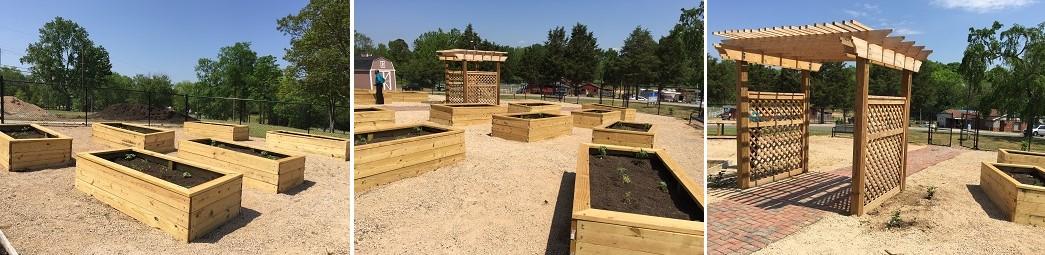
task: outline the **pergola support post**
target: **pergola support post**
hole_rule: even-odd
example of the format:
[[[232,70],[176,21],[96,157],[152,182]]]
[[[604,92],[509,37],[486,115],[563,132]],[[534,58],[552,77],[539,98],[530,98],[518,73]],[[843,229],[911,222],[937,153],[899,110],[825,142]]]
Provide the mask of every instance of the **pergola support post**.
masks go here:
[[[469,88],[468,79],[468,61],[461,61],[462,65],[462,89],[463,103],[470,103],[468,99],[469,99],[468,94],[469,96],[468,86]]]
[[[903,135],[901,136],[902,146],[902,150],[901,152],[903,156],[901,161],[900,190],[902,191],[906,188],[907,166],[908,155],[907,155],[909,126],[910,111],[912,88],[913,72],[909,70],[901,70],[901,96],[905,98],[903,115],[904,125]]]
[[[737,162],[738,169],[736,178],[738,186],[743,189],[749,188],[753,186],[751,182],[751,164],[750,147],[751,139],[749,127],[749,111],[748,88],[748,70],[749,64],[745,61],[736,61],[737,79],[736,89],[737,93],[736,118],[737,154],[738,159]]]
[[[802,162],[801,160],[802,173],[806,173],[809,172],[809,140],[810,132],[809,134],[810,116],[811,112],[810,107],[811,94],[810,91],[810,74],[809,70],[801,70],[801,88],[803,95],[803,106],[802,143]]]
[[[851,214],[858,216],[864,214],[865,193],[867,165],[868,127],[868,114],[869,82],[870,65],[868,59],[858,58],[856,61],[856,88],[854,108],[855,108],[853,152],[852,182],[851,201]]]

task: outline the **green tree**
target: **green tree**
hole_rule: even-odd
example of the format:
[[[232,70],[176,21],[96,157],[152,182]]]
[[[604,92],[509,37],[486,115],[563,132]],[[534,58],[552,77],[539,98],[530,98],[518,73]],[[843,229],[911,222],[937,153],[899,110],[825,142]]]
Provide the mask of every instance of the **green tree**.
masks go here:
[[[574,95],[578,95],[579,88],[586,82],[591,82],[594,78],[595,74],[595,70],[598,64],[599,51],[597,41],[592,32],[588,31],[587,26],[577,23],[572,28],[570,37],[567,42],[565,54],[563,76],[573,91]]]
[[[359,32],[355,32],[354,46],[356,57],[362,57],[373,56],[376,49],[373,43],[373,40],[364,34]]]
[[[21,63],[31,65],[32,76],[41,81],[49,84],[50,90],[41,91],[49,95],[42,98],[58,101],[43,102],[47,104],[61,104],[64,110],[73,110],[74,102],[80,103],[83,94],[82,83],[89,84],[99,83],[111,74],[111,65],[108,52],[104,47],[94,44],[85,28],[72,21],[57,16],[55,19],[45,24],[39,31],[39,40],[27,46],[26,55],[19,59]]]
[[[544,44],[544,60],[542,61],[539,84],[544,85],[551,85],[555,83],[561,82],[565,74],[566,66],[567,36],[563,27],[557,27],[548,31],[548,37]]]
[[[300,80],[299,85],[309,94],[309,98],[328,106],[327,112],[329,123],[328,128],[333,131],[335,122],[335,105],[347,105],[349,98],[349,91],[351,75],[350,34],[350,8],[349,0],[313,0],[295,15],[289,15],[278,20],[278,30],[291,36],[291,48],[287,49],[284,57],[289,63],[290,73],[296,78]]]
[[[483,39],[475,32],[471,23],[468,23],[464,31],[459,40],[458,39],[454,48],[463,49],[470,49],[468,50],[476,49],[480,49],[479,46],[483,44]]]
[[[641,85],[653,83],[657,77],[657,72],[660,62],[656,54],[657,44],[652,37],[649,30],[638,25],[625,40],[624,44],[621,50],[621,59],[624,70],[629,77],[625,77],[626,82],[636,83]]]
[[[444,67],[442,63],[438,60],[436,52],[442,50],[451,49],[461,37],[460,31],[456,29],[452,29],[448,32],[441,29],[437,29],[439,30],[426,32],[417,37],[413,43],[414,52],[407,62],[403,64],[397,64],[397,72],[399,72],[408,80],[419,84],[425,87],[432,87],[436,84],[443,83],[445,78]]]

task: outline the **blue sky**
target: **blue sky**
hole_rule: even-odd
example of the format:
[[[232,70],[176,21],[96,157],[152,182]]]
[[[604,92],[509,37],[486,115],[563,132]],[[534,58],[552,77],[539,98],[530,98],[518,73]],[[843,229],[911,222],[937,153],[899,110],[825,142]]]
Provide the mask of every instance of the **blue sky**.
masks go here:
[[[166,1],[78,1],[35,0],[31,1],[10,1],[3,4],[4,10],[0,17],[0,65],[9,66],[28,67],[18,62],[29,43],[37,41],[39,27],[58,16],[73,20],[86,28],[94,42],[103,46],[109,51],[114,71],[125,75],[144,74],[167,74],[175,81],[196,80],[194,68],[199,58],[213,58],[217,56],[219,48],[241,41],[252,42],[252,48],[260,55],[274,55],[280,60],[279,65],[286,66],[282,59],[284,49],[289,47],[289,38],[275,29],[277,19],[296,12],[306,5],[306,0],[224,1],[192,0]]]
[[[988,27],[996,20],[1000,21],[1006,29],[1014,23],[1026,26],[1035,26],[1045,21],[1045,3],[1032,0],[927,0],[905,1],[824,1],[801,0],[803,1],[761,1],[756,5],[746,1],[710,1],[708,8],[708,48],[716,58],[717,54],[709,47],[723,39],[710,33],[733,29],[745,29],[791,25],[801,25],[854,19],[875,29],[893,28],[893,35],[905,35],[907,40],[912,40],[933,50],[929,59],[944,62],[960,62],[967,43],[968,28],[972,27],[981,28]]]
[[[535,0],[531,1],[413,1],[391,0],[356,0],[355,5],[355,30],[373,39],[375,44],[400,39],[406,40],[411,46],[419,34],[438,29],[463,28],[470,22],[482,38],[502,44],[514,46],[523,46],[546,41],[548,31],[556,26],[564,26],[567,30],[577,22],[587,25],[596,37],[600,48],[619,48],[629,33],[639,24],[651,31],[655,39],[666,34],[678,20],[681,8],[693,8],[698,6],[698,1],[690,0],[648,1],[600,1],[596,0],[568,1]]]

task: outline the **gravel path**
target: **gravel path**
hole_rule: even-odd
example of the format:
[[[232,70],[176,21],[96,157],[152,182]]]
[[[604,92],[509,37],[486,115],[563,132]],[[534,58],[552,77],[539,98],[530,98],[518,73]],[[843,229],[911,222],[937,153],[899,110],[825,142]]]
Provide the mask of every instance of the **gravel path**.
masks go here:
[[[576,165],[576,151],[580,143],[591,142],[591,129],[574,128],[572,135],[531,143],[514,142],[490,136],[490,125],[477,125],[466,128],[466,160],[417,177],[402,180],[356,195],[356,254],[423,254],[438,251],[447,254],[545,254],[566,254],[568,250],[570,212],[572,205],[573,172]],[[657,146],[667,149],[670,154],[698,184],[703,185],[703,131],[686,125],[684,121],[655,115],[639,114],[636,120],[653,122],[658,125]],[[428,117],[428,111],[397,111],[397,124],[425,122]],[[564,111],[581,108],[575,104],[563,104]]]
[[[74,188],[74,166],[21,173],[0,172],[0,227],[19,252],[26,254],[349,254],[349,174],[347,161],[308,154],[306,161],[306,183],[288,194],[267,194],[244,188],[241,215],[190,244],[183,244],[164,232],[147,226]],[[103,149],[106,147],[91,143],[89,127],[50,127],[54,130],[74,138],[73,153]],[[176,128],[177,139],[196,138]],[[264,145],[264,139],[253,137],[249,144]]]

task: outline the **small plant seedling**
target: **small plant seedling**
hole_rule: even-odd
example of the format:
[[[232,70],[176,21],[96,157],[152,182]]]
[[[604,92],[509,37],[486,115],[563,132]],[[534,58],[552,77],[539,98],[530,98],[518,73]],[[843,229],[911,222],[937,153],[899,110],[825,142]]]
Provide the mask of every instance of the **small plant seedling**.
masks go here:
[[[635,199],[632,197],[631,192],[625,192],[624,195],[623,201],[625,204],[629,204],[629,205],[635,202]]]
[[[216,146],[218,145],[217,141],[213,140],[210,140],[210,145],[212,146]]]
[[[603,158],[608,155],[607,149],[609,149],[605,146],[600,146],[598,149],[598,154],[599,152],[598,158]]]
[[[673,116],[674,114],[674,108],[668,108],[668,115]]]
[[[899,210],[893,212],[889,220],[886,224],[887,229],[888,228],[895,228],[900,227],[902,226],[904,222],[900,214]]]
[[[266,151],[262,151],[259,153],[263,156],[269,156],[268,152]]]
[[[627,172],[629,170],[623,167],[618,167],[617,170],[618,174],[621,178],[622,182],[626,184],[631,183],[631,181],[630,177]]]
[[[649,157],[649,153],[642,149],[641,149],[636,153],[636,157],[642,159],[648,159]]]
[[[419,127],[414,127],[413,130],[418,133],[421,133],[423,131],[422,127],[418,126]]]
[[[136,156],[137,155],[130,153],[128,153],[124,155],[124,159],[127,160],[131,160],[135,158]]]
[[[658,183],[658,187],[661,191],[666,193],[668,192],[668,188],[666,182],[662,181]]]
[[[192,174],[190,172],[186,171],[187,172],[183,172],[182,175],[183,178],[192,178]]]
[[[367,144],[367,138],[364,136],[358,136],[357,135],[355,144],[362,145]]]
[[[925,198],[929,200],[932,200],[934,197],[937,187],[933,186],[928,186],[926,192],[927,192]]]

